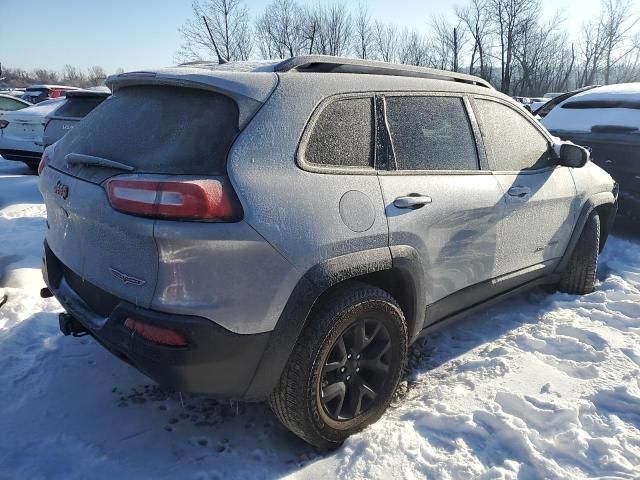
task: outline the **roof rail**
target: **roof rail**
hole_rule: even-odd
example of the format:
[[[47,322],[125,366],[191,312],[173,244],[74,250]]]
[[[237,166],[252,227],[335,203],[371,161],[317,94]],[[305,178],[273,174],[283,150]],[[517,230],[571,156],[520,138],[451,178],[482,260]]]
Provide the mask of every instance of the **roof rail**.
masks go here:
[[[433,79],[458,82],[480,86],[493,89],[490,83],[481,78],[466,74],[415,66],[357,59],[320,55],[295,56],[277,64],[274,68],[274,72],[292,72],[290,71],[317,73],[344,73],[398,76]]]

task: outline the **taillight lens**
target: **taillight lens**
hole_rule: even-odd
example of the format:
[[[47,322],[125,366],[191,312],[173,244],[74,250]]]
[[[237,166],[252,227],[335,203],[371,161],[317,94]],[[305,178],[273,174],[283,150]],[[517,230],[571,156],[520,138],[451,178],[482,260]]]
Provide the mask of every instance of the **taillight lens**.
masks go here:
[[[119,177],[107,181],[107,190],[109,199],[112,206],[119,211],[135,215],[158,218],[186,220],[234,221],[241,218],[242,212],[239,202],[227,179],[223,177],[212,179],[192,179],[172,178],[154,179],[142,177]]]
[[[179,347],[183,347],[188,345],[186,338],[182,333],[172,330],[148,324],[136,319],[130,317],[125,320],[125,327],[135,332],[150,342],[166,346]]]
[[[2,119],[0,121],[0,129],[2,129],[6,128],[9,124],[10,123],[6,120]]]
[[[41,159],[38,166],[38,175],[41,175],[47,164],[49,159],[48,156],[47,152],[45,150],[42,155]]]

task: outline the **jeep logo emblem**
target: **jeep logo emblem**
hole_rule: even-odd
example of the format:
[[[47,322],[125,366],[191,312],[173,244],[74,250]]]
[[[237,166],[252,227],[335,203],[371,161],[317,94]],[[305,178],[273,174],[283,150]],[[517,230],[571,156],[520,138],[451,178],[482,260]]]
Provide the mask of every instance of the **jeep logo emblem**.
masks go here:
[[[69,189],[67,185],[62,183],[61,181],[58,181],[55,186],[54,189],[54,193],[66,200],[68,196],[69,192]]]

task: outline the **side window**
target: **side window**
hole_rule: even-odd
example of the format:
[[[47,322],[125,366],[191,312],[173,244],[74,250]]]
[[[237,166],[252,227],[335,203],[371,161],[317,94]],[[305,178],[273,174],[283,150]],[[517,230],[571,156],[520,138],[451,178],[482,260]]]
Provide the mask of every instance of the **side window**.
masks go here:
[[[304,153],[304,160],[311,164],[326,166],[366,167],[373,167],[375,146],[374,141],[375,137],[374,132],[375,124],[373,102],[373,98],[354,98],[334,101],[323,109],[313,126]]]
[[[386,112],[398,169],[405,170],[477,170],[479,166],[475,141],[462,99],[457,97],[419,96],[388,96],[386,100]]]
[[[485,146],[490,163],[493,169],[499,171],[515,171],[544,168],[549,165],[549,144],[547,140],[523,115],[508,107],[497,102],[476,98],[475,102]]]

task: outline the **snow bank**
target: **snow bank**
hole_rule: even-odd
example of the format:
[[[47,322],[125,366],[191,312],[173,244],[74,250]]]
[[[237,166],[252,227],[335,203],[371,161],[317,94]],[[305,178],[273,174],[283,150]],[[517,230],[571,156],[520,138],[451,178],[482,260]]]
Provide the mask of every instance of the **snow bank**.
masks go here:
[[[392,407],[378,423],[348,440],[338,451],[321,456],[283,429],[264,404],[244,405],[162,391],[136,371],[111,355],[89,338],[66,338],[59,335],[55,313],[61,310],[55,299],[41,300],[37,293],[43,284],[38,271],[45,212],[37,197],[34,178],[15,175],[15,164],[0,161],[0,287],[9,297],[0,311],[0,478],[176,478],[201,479],[294,477],[367,479],[372,478],[534,478],[637,477],[640,455],[640,239],[612,237],[602,257],[597,292],[581,297],[536,291],[517,297],[432,336],[412,348],[408,375]]]

